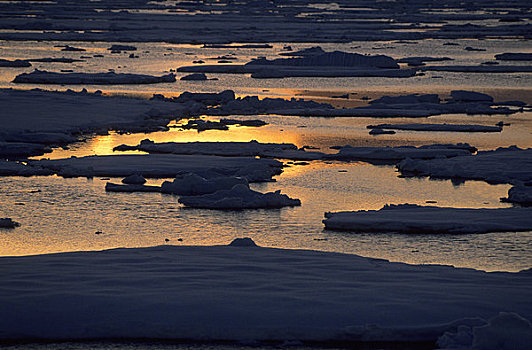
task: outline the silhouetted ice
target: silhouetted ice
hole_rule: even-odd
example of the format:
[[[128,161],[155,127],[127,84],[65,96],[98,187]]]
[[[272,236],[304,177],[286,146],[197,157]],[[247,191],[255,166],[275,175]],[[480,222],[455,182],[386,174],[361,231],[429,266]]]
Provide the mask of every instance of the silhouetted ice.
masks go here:
[[[178,201],[187,207],[211,209],[226,209],[230,210],[239,209],[257,209],[280,208],[288,206],[297,206],[301,205],[301,200],[291,198],[286,195],[281,194],[279,190],[274,192],[263,193],[252,190],[245,184],[235,184],[232,188],[228,189],[219,190],[211,194],[192,196],[181,196]]]
[[[403,205],[386,205],[380,210],[333,212],[335,213],[325,213],[326,218],[323,222],[326,229],[359,232],[384,232],[422,234],[476,234],[492,232],[505,232],[528,231],[532,230],[532,208],[471,209],[467,208],[455,208],[413,205],[408,203]]]
[[[480,151],[475,155],[466,155],[454,158],[425,160],[415,159],[406,159],[397,165],[400,172],[407,175],[427,176],[460,180],[483,180],[492,183],[527,183],[532,182],[532,149],[521,149],[514,146],[505,148],[501,148],[491,151]]]
[[[166,82],[176,82],[175,75],[171,73],[163,76],[153,76],[142,74],[135,74],[108,72],[104,73],[61,73],[36,70],[30,73],[23,73],[15,77],[13,81],[15,83],[46,84],[67,84],[72,85],[89,84],[93,85],[98,84],[108,84],[112,85],[127,84],[150,84]]]

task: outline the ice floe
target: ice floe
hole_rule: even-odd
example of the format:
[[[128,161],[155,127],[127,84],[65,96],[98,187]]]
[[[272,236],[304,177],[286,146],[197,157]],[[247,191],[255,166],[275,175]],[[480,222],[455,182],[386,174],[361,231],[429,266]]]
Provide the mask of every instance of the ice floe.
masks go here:
[[[246,184],[237,184],[231,188],[217,191],[211,194],[200,195],[196,196],[181,196],[177,201],[188,207],[210,209],[250,209],[273,208],[280,208],[288,206],[300,206],[302,202],[298,199],[293,199],[277,191],[274,192],[262,193],[252,190]]]
[[[509,189],[507,198],[501,198],[502,201],[507,202],[528,206],[532,206],[532,184],[528,186],[520,184]]]
[[[397,165],[400,172],[404,175],[426,176],[458,180],[482,180],[492,183],[510,183],[515,184],[532,182],[532,149],[521,149],[514,146],[505,148],[501,148],[491,151],[480,151],[475,155],[468,155],[446,159],[433,159],[429,160],[409,159],[405,159]]]
[[[26,60],[19,60],[21,59],[12,60],[0,59],[0,67],[18,67],[16,68],[23,67],[30,67],[31,65],[31,63]]]
[[[409,69],[400,69],[398,63],[391,57],[383,55],[364,55],[339,51],[310,54],[299,54],[300,57],[284,58],[269,60],[265,58],[257,58],[243,65],[217,65],[185,66],[177,68],[177,72],[231,73],[250,73],[253,78],[311,77],[410,77],[415,75],[415,70]]]
[[[108,192],[161,192],[161,186],[156,186],[140,184],[116,184],[111,182],[107,182],[104,189]]]
[[[118,146],[113,150],[120,151],[137,150],[149,153],[169,153],[174,154],[230,156],[233,157],[254,156],[299,160],[311,160],[320,159],[324,154],[320,152],[306,151],[303,149],[298,149],[294,144],[286,143],[260,143],[254,140],[247,142],[176,142],[156,143],[148,139],[144,139],[138,145],[134,146],[122,145]]]
[[[70,84],[74,85],[79,84],[109,84],[113,85],[122,84],[150,84],[166,82],[176,82],[175,75],[172,73],[161,76],[154,76],[142,74],[117,73],[113,72],[99,73],[62,73],[36,70],[30,73],[24,73],[17,75],[13,81],[15,83],[48,84]]]
[[[18,222],[14,221],[10,218],[0,218],[0,228],[14,228],[20,226],[20,225]]]
[[[161,192],[187,196],[194,196],[208,194],[216,192],[220,190],[227,190],[233,188],[235,185],[240,184],[248,186],[248,181],[245,177],[225,176],[220,176],[216,173],[211,177],[205,178],[193,173],[186,173],[178,175],[173,181],[166,181],[161,184]]]
[[[189,103],[178,104],[161,101],[149,101],[131,98],[102,96],[94,93],[68,91],[64,92],[54,92],[37,90],[25,91],[0,89],[0,103],[3,107],[0,111],[0,121],[2,125],[2,131],[0,131],[1,153],[7,152],[21,156],[28,156],[42,154],[48,151],[51,145],[64,145],[79,140],[79,134],[111,130],[128,131],[140,131],[159,130],[166,127],[169,120],[192,110]],[[39,113],[35,113],[35,106],[40,106]],[[31,124],[31,130],[27,129]]]
[[[370,210],[350,211],[330,213],[325,213],[326,218],[323,222],[326,229],[359,232],[386,232],[420,234],[476,234],[492,232],[505,232],[528,231],[532,230],[532,208],[471,209],[412,205],[414,204],[403,204],[399,205],[387,205],[379,210]]]
[[[194,73],[181,77],[180,80],[201,81],[203,81],[208,80],[206,75],[203,73]]]
[[[502,53],[504,54],[499,54],[495,55],[495,59],[497,60],[518,61],[532,61],[532,53]]]
[[[334,147],[340,150],[335,154],[328,154],[324,155],[324,159],[331,159],[348,161],[359,160],[376,163],[383,163],[394,164],[408,158],[408,160],[415,159],[428,159],[453,157],[469,155],[477,149],[466,143],[460,143],[458,144],[435,144],[416,147],[412,146],[384,147],[354,147],[350,146]]]
[[[471,125],[471,124],[464,125],[458,124],[426,124],[388,124],[368,125],[367,127],[368,129],[377,130],[387,129],[392,130],[399,130],[422,131],[437,131],[460,132],[501,132],[503,127],[499,126]]]
[[[95,176],[112,177],[124,177],[133,174],[139,174],[146,178],[172,178],[185,172],[195,173],[201,176],[216,173],[220,176],[238,176],[245,177],[249,182],[271,181],[273,176],[281,173],[282,162],[270,159],[258,159],[250,157],[225,157],[202,155],[152,154],[148,155],[119,155],[76,157],[50,160],[46,159],[29,161],[28,165],[36,169],[42,168],[46,169],[65,177],[91,177]]]
[[[216,341],[289,341],[341,343],[356,346],[367,344],[379,347],[385,342],[433,346],[440,337],[440,346],[451,345],[442,338],[456,332],[483,326],[499,328],[489,337],[477,333],[476,339],[496,339],[516,342],[528,340],[526,323],[522,319],[532,319],[532,305],[529,301],[532,278],[530,271],[515,273],[493,273],[435,265],[411,265],[351,255],[303,250],[291,250],[257,247],[252,242],[240,240],[229,246],[164,246],[145,248],[116,249],[96,252],[76,252],[33,256],[0,258],[3,288],[0,294],[3,317],[10,322],[0,322],[0,338],[4,340],[69,339],[152,339]],[[500,311],[519,313],[520,316],[500,317]]]

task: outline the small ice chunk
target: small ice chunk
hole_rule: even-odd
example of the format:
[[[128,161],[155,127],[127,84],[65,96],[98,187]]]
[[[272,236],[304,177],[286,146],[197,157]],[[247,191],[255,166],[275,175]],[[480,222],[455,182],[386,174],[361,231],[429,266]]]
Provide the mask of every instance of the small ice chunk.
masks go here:
[[[132,184],[141,185],[145,183],[146,183],[146,179],[141,175],[137,174],[133,174],[126,177],[122,180],[122,183],[127,184]]]
[[[0,218],[0,228],[14,228],[20,226],[20,224],[19,223],[14,221],[10,218]]]
[[[237,238],[232,241],[229,245],[229,246],[244,247],[256,247],[257,245],[252,239],[248,237],[243,237],[245,238]]]
[[[191,74],[181,77],[180,80],[187,80],[198,81],[202,81],[207,80],[207,76],[203,73],[195,73]]]
[[[106,50],[115,51],[136,51],[137,49],[136,47],[128,45],[123,45],[115,44],[113,45]]]

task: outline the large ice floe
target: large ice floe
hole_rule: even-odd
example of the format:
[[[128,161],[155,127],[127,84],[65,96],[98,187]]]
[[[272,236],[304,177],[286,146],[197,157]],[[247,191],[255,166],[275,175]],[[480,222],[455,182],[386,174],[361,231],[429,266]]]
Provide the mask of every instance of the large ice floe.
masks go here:
[[[131,98],[102,96],[96,93],[87,93],[84,89],[80,92],[69,91],[65,92],[55,92],[38,90],[24,91],[5,89],[0,89],[0,120],[2,127],[0,134],[0,154],[5,157],[24,157],[42,154],[49,151],[51,146],[60,146],[77,141],[80,135],[95,132],[104,132],[108,130],[127,131],[146,131],[159,130],[165,128],[169,120],[195,109],[192,102],[178,104],[161,101],[149,101]],[[34,106],[39,106],[37,114]]]
[[[532,231],[532,208],[471,209],[467,208],[455,208],[428,206],[422,206],[410,204],[401,205],[387,205],[379,210],[371,210],[349,211],[329,213],[325,213],[326,218],[323,222],[326,229],[359,232],[383,232],[425,234],[472,234],[494,232]]]
[[[104,84],[110,85],[127,84],[150,84],[166,82],[175,82],[176,79],[173,73],[161,76],[154,76],[142,74],[135,74],[108,72],[104,73],[61,73],[36,70],[30,73],[23,73],[15,77],[13,81],[15,83],[46,84],[65,84],[70,85],[89,84],[93,85]]]
[[[300,200],[291,198],[286,195],[281,194],[279,190],[274,192],[262,193],[252,190],[245,184],[235,184],[232,188],[219,190],[213,193],[209,194],[190,196],[181,196],[177,201],[188,207],[210,209],[222,209],[226,210],[231,209],[249,209],[272,208],[280,208],[288,206],[297,206],[301,205]]]
[[[4,322],[0,322],[0,338],[4,340],[149,339],[164,339],[210,341],[265,341],[280,344],[286,341],[300,341],[304,344],[318,344],[383,347],[393,346],[436,348],[437,339],[442,347],[456,344],[467,347],[497,339],[495,344],[522,344],[510,349],[527,349],[530,332],[528,320],[532,319],[532,305],[529,301],[532,277],[529,270],[517,273],[488,273],[475,270],[432,265],[411,265],[351,255],[303,250],[291,250],[257,247],[252,242],[240,240],[229,246],[166,246],[109,250],[97,252],[78,252],[18,257],[1,257],[2,283],[0,298]],[[472,333],[469,338],[457,336],[468,332]],[[478,349],[492,349],[487,345]]]
[[[368,125],[367,128],[372,130],[379,129],[398,130],[421,131],[436,131],[459,132],[502,132],[502,126],[493,126],[465,124],[430,124],[426,123],[422,124],[415,124],[386,124]]]
[[[301,57],[281,58],[270,60],[263,58],[255,59],[243,65],[216,65],[184,66],[177,69],[178,72],[230,73],[251,73],[251,77],[256,78],[312,77],[411,77],[415,75],[415,69],[401,69],[396,61],[391,57],[383,55],[363,55],[338,51],[308,54],[299,52],[295,55]]]
[[[474,155],[468,155],[445,159],[442,158],[438,159],[422,160],[418,159],[405,159],[396,166],[403,175],[428,176],[436,178],[441,178],[461,180],[482,180],[491,183],[508,183],[513,184],[532,183],[532,149],[521,149],[515,146],[501,148],[491,151],[480,151]]]
[[[303,149],[298,149],[294,144],[286,143],[260,143],[254,140],[246,142],[174,142],[156,143],[148,139],[144,139],[136,146],[121,145],[114,148],[115,151],[139,150],[149,153],[156,153],[200,155],[235,156],[254,156],[298,160],[313,160],[320,159],[324,154],[320,152],[306,151]]]
[[[383,147],[353,147],[348,145],[341,147],[333,147],[339,149],[338,153],[324,155],[324,158],[337,160],[352,161],[358,160],[376,163],[383,163],[394,164],[406,159],[428,159],[453,157],[469,155],[477,149],[466,143],[459,143],[457,144],[438,144],[426,145],[417,147],[413,146]]]
[[[281,173],[282,162],[270,159],[258,159],[250,157],[226,157],[199,155],[151,154],[149,155],[119,155],[76,157],[50,160],[46,159],[30,161],[28,166],[37,169],[46,169],[65,177],[86,177],[101,176],[124,177],[133,174],[138,174],[148,178],[172,178],[179,174],[190,172],[206,177],[221,176],[239,176],[244,177],[251,182],[271,181],[273,176]]]

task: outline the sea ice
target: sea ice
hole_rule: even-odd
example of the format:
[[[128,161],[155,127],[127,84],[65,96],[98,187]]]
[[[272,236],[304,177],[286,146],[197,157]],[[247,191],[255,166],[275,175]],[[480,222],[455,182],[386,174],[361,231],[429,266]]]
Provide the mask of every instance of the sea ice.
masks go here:
[[[155,76],[140,74],[117,73],[113,72],[99,73],[61,73],[35,70],[30,73],[23,73],[15,77],[13,81],[15,83],[48,84],[107,84],[115,85],[124,84],[150,84],[166,82],[176,82],[175,75],[172,73],[161,76]]]
[[[329,154],[323,156],[327,159],[343,160],[347,161],[354,160],[360,160],[377,163],[397,163],[406,158],[411,159],[427,159],[453,157],[468,155],[477,149],[466,143],[460,143],[455,145],[449,144],[440,144],[426,145],[417,147],[411,146],[387,147],[353,147],[348,145],[338,148],[339,152],[335,154]]]
[[[184,172],[192,172],[201,176],[206,173],[216,172],[221,176],[238,176],[245,177],[251,182],[272,181],[272,177],[281,173],[282,163],[276,160],[268,159],[258,159],[250,157],[227,157],[199,155],[153,154],[147,155],[113,155],[77,157],[49,160],[32,160],[27,163],[36,169],[42,168],[50,170],[63,177],[91,177],[95,176],[110,177],[124,177],[135,173],[148,178],[173,178]]]
[[[251,190],[246,184],[237,184],[230,189],[217,191],[211,194],[195,196],[181,196],[177,201],[188,207],[212,209],[249,209],[272,208],[281,208],[287,206],[297,206],[301,205],[300,200],[290,198],[279,191],[264,193]]]
[[[501,201],[508,202],[528,206],[532,205],[532,186],[518,185],[509,189],[507,198],[502,198]]]
[[[313,160],[320,159],[324,154],[320,152],[306,151],[303,149],[298,149],[294,144],[286,143],[260,143],[254,140],[246,142],[174,142],[156,143],[148,139],[144,139],[136,146],[121,145],[114,148],[114,150],[119,151],[137,150],[149,153],[165,153],[178,154],[228,156],[235,157],[254,156],[298,160]]]
[[[0,67],[30,67],[31,65],[31,63],[26,60],[19,60],[21,59],[12,60],[0,59]]]
[[[141,175],[137,174],[131,174],[123,179],[122,182],[123,183],[125,184],[142,185],[146,183],[146,179]]]
[[[14,221],[10,218],[0,218],[0,228],[14,228],[20,226],[20,224],[19,223]]]
[[[502,126],[469,125],[449,124],[388,124],[368,125],[367,128],[373,130],[371,131],[384,129],[399,130],[424,131],[437,131],[460,132],[502,132]]]
[[[532,149],[521,149],[514,146],[505,148],[501,148],[491,151],[480,151],[475,155],[469,155],[445,159],[432,159],[428,160],[412,159],[405,159],[396,166],[403,175],[428,176],[438,178],[442,178],[462,180],[482,180],[492,183],[509,183],[516,184],[532,182]]]
[[[191,74],[181,77],[180,80],[184,80],[199,81],[203,81],[208,80],[206,75],[203,73],[195,73]]]
[[[107,182],[105,188],[106,192],[161,192],[161,186],[156,186],[140,184],[118,184]]]
[[[216,172],[207,179],[194,173],[185,173],[179,175],[172,181],[164,181],[161,186],[161,192],[165,193],[169,193],[186,196],[194,196],[208,194],[216,192],[220,190],[228,190],[238,184],[248,186],[248,180],[244,177],[227,177],[229,176],[221,177]]]
[[[417,234],[476,234],[492,232],[505,232],[528,231],[532,230],[532,208],[471,209],[412,205],[413,204],[403,204],[399,205],[387,205],[379,210],[370,210],[350,211],[331,213],[325,213],[326,218],[323,222],[326,229],[359,232],[387,232]]]
[[[230,246],[163,246],[144,248],[125,248],[102,251],[65,253],[18,257],[1,257],[2,283],[0,298],[3,319],[10,322],[0,322],[0,338],[7,341],[12,340],[151,339],[218,341],[266,341],[341,342],[359,347],[368,344],[382,347],[383,342],[435,344],[438,337],[461,329],[487,325],[486,320],[497,316],[500,311],[518,312],[522,317],[514,316],[503,322],[489,321],[493,325],[498,324],[497,339],[515,337],[514,341],[525,340],[526,328],[522,318],[532,320],[532,305],[529,301],[532,278],[530,270],[517,273],[493,273],[435,265],[412,265],[337,253],[244,246],[236,243]]]
[[[495,55],[495,59],[498,60],[519,61],[532,61],[532,53],[502,53],[504,54],[499,54]]]

